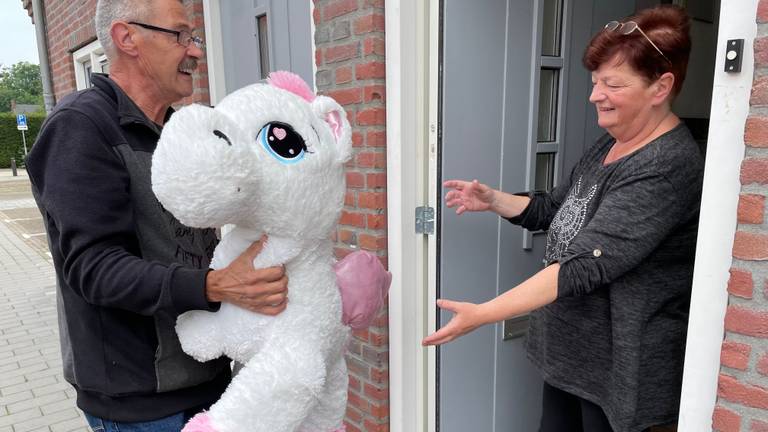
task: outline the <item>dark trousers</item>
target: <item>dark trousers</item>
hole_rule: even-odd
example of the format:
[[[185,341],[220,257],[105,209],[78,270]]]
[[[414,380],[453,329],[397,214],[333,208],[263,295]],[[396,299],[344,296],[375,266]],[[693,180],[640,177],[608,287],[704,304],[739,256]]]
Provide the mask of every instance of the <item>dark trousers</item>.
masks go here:
[[[84,412],[87,421],[93,432],[180,432],[188,421],[198,413],[208,409],[209,405],[199,406],[164,418],[150,421],[138,422],[118,422],[96,417]]]
[[[543,409],[539,432],[609,432],[613,431],[602,408],[586,400],[554,387],[545,382],[543,388]]]

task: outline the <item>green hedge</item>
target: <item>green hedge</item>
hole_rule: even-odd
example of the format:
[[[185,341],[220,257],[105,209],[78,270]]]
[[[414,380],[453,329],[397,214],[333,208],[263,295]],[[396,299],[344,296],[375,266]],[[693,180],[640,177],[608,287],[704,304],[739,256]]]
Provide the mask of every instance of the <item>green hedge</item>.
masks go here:
[[[16,121],[16,117],[14,113],[0,113],[0,168],[9,168],[11,165],[11,159],[15,158],[17,166],[21,167],[24,163],[24,149],[21,131],[17,130]],[[31,113],[27,115],[28,130],[24,132],[28,151],[31,147],[45,118],[45,113]]]

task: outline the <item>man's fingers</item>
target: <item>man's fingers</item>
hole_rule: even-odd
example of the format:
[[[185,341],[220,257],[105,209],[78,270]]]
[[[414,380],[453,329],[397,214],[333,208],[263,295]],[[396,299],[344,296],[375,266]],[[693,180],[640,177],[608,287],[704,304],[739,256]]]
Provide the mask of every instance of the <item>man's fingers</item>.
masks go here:
[[[287,278],[285,275],[285,270],[284,266],[275,266],[261,269],[257,269],[253,272],[254,278],[254,282],[269,282],[280,281],[284,279],[287,284]]]
[[[285,310],[288,302],[285,301],[282,303],[274,306],[270,305],[262,306],[258,307],[254,307],[250,309],[251,311],[265,315],[273,316],[277,315]]]
[[[280,294],[271,295],[269,296],[264,298],[264,305],[273,307],[281,305],[287,300],[287,296],[284,292]]]
[[[267,235],[263,235],[259,240],[252,243],[246,250],[243,254],[249,257],[251,261],[260,253],[267,239]]]
[[[271,282],[263,282],[248,288],[247,293],[243,295],[249,299],[255,300],[262,304],[278,303],[280,301],[268,301],[268,299],[278,296],[282,299],[286,297],[288,292],[287,281],[287,277],[284,277],[279,280]]]

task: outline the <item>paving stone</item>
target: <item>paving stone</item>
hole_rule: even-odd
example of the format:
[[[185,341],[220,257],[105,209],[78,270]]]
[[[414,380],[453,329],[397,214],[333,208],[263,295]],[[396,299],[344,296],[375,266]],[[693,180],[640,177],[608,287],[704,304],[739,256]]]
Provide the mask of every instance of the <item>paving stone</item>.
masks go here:
[[[7,405],[6,408],[9,413],[13,413],[23,411],[29,409],[42,407],[45,405],[53,403],[58,403],[62,401],[66,402],[70,402],[64,392],[58,392],[43,396],[34,398],[33,398]],[[42,413],[46,413],[45,409],[42,409]],[[69,403],[68,408],[72,407],[71,403]]]
[[[0,405],[6,406],[7,405],[12,404],[16,402],[25,400],[33,398],[34,396],[31,391],[27,391],[23,392],[17,393],[11,395],[5,396],[0,397]]]
[[[69,409],[52,413],[25,421],[15,423],[13,427],[15,432],[29,432],[41,427],[46,427],[50,424],[56,423],[77,418],[79,414],[75,408],[69,408]]]
[[[15,428],[23,422],[33,419],[37,418],[42,417],[42,412],[37,408],[33,408],[17,413],[7,415],[0,417],[0,426],[13,426],[15,430]]]
[[[21,377],[25,382],[18,384],[4,386],[0,389],[0,393],[4,395],[9,395],[21,391],[28,390],[32,390],[34,394],[36,389],[44,388],[48,387],[57,383],[55,377],[45,377],[38,379],[30,381],[26,381],[23,377]]]
[[[31,390],[36,397],[40,397],[52,393],[59,391],[62,391],[68,388],[72,388],[70,384],[66,383],[62,376],[57,376],[56,378],[61,380],[54,384],[37,388]],[[74,405],[74,399],[73,401],[73,407]]]

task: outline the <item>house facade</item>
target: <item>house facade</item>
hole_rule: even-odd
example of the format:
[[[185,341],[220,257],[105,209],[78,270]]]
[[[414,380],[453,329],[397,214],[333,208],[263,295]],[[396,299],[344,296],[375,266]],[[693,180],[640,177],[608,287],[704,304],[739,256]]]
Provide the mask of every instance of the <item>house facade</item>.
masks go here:
[[[346,108],[353,131],[354,156],[347,166],[345,207],[335,235],[337,257],[359,248],[375,252],[394,275],[388,306],[369,329],[355,332],[347,354],[350,376],[347,431],[404,431],[535,430],[541,382],[522,351],[525,316],[485,328],[440,349],[420,347],[421,338],[451,317],[434,310],[437,296],[482,302],[510,288],[539,267],[545,238],[480,214],[458,218],[442,206],[440,183],[449,177],[475,178],[508,191],[552,188],[600,132],[588,102],[589,76],[579,63],[589,37],[607,22],[660,2],[655,0],[250,0],[184,0],[207,43],[206,55],[194,77],[195,94],[180,103],[215,104],[231,91],[265,77],[271,70],[295,70],[321,93],[334,97]],[[768,0],[666,0],[686,7],[692,17],[694,46],[686,87],[675,108],[706,149],[707,156],[679,431],[768,431],[768,225],[765,218],[768,170]],[[44,28],[54,99],[89,86],[89,73],[110,70],[92,26],[96,0],[43,0],[41,24]],[[741,71],[725,70],[731,40],[742,40]],[[21,0],[32,16],[32,0]]]

